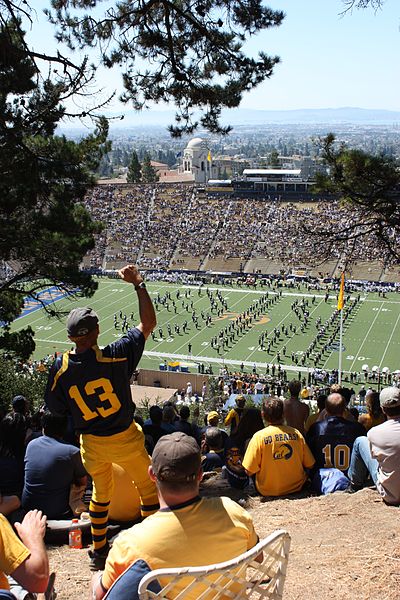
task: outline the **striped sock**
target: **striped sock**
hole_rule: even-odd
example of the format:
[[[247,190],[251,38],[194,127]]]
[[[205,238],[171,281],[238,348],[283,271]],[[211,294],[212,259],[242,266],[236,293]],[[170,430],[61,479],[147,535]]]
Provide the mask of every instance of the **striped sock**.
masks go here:
[[[106,538],[108,521],[108,510],[110,502],[102,503],[92,500],[91,499],[89,506],[89,512],[91,524],[91,530],[94,550],[100,550],[107,544],[107,536]]]

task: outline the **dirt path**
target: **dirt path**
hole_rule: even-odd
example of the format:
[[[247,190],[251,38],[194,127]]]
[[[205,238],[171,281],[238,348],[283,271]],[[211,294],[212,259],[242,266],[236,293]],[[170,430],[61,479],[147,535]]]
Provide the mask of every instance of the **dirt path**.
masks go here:
[[[274,530],[280,528],[287,529],[292,537],[288,571],[283,600],[398,600],[400,596],[400,508],[385,506],[376,491],[367,489],[352,495],[338,493],[323,497],[301,497],[262,501],[258,498],[248,498],[246,506],[251,513],[259,536],[264,537]],[[49,549],[51,568],[57,572],[56,587],[59,600],[80,600],[88,597],[90,575],[86,550],[72,550],[65,546]],[[230,490],[223,481],[209,481],[203,487],[203,495],[229,495],[236,500],[244,496]]]

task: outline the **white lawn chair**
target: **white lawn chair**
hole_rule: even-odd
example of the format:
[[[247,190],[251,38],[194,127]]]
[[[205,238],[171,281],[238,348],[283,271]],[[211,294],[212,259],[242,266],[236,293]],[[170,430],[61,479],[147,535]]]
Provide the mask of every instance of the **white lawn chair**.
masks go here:
[[[246,598],[253,600],[280,600],[282,596],[290,545],[290,536],[285,530],[278,530],[259,542],[255,547],[236,558],[225,562],[201,567],[192,567],[161,569],[151,571],[141,579],[138,589],[139,600],[161,600],[165,599],[184,600],[217,600],[221,598],[235,600]],[[164,585],[160,592],[151,591],[148,586],[161,579]],[[261,563],[255,560],[263,553]],[[179,584],[179,592],[174,592],[174,587]]]

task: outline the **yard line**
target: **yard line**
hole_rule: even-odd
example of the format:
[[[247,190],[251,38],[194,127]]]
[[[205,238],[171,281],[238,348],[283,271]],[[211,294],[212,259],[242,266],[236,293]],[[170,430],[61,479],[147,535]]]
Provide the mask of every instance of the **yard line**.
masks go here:
[[[400,319],[400,313],[397,318],[396,322],[393,328],[392,332],[388,341],[384,352],[379,364],[379,366],[380,368],[384,360],[384,358],[386,354],[390,344],[393,337],[398,323]]]
[[[380,313],[383,306],[384,302],[381,302],[378,311],[376,311],[376,315],[369,328],[365,336],[363,341],[360,346],[356,355],[349,369],[347,370],[352,371],[353,367],[356,360],[360,354],[360,352],[368,337],[370,332],[372,329]]]
[[[245,361],[229,359],[218,358],[203,356],[193,357],[195,356],[188,357],[187,355],[177,354],[171,354],[162,352],[144,351],[142,355],[149,358],[172,359],[176,360],[195,361],[201,363],[211,363],[220,365],[222,367],[227,364],[232,365],[239,366],[243,363],[244,366],[253,367],[254,363],[258,367],[266,369],[267,367],[271,368],[274,363],[259,362]],[[312,368],[292,365],[285,365],[281,364],[281,369],[288,371],[292,371],[306,373],[313,370]]]

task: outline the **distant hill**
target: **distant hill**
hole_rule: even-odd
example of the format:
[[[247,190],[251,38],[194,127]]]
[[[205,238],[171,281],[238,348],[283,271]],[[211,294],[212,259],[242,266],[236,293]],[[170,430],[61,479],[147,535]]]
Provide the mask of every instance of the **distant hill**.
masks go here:
[[[283,110],[257,110],[241,108],[222,111],[222,122],[232,124],[264,124],[275,123],[288,124],[295,123],[318,124],[341,123],[368,124],[388,124],[400,121],[400,111],[393,111],[378,109],[367,109],[347,107],[339,108]],[[115,124],[119,127],[135,127],[168,125],[174,121],[174,111],[166,111],[148,110],[140,113],[126,110],[124,120]]]

